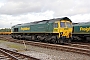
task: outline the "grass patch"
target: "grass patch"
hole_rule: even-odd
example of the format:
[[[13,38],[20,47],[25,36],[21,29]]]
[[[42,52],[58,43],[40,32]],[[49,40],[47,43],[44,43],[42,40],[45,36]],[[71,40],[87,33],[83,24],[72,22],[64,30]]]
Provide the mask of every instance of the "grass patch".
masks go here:
[[[22,50],[25,49],[24,45],[22,44],[10,42],[6,41],[0,40],[0,44],[4,44],[5,45],[9,48],[14,48],[18,50]]]
[[[11,48],[22,49],[25,47],[23,45],[15,44],[6,44]]]
[[[0,43],[6,43],[8,41],[0,40]]]

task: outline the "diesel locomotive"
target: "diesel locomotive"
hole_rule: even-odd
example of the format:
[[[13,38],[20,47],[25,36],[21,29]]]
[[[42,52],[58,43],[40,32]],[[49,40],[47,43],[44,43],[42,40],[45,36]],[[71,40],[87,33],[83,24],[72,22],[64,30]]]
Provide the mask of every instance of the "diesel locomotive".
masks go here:
[[[72,34],[73,36],[73,40],[79,40],[85,42],[86,41],[90,41],[90,22],[84,22],[82,23],[73,23],[73,34]]]
[[[47,20],[38,21],[29,23],[19,24],[12,26],[11,30],[11,34],[12,38],[19,39],[24,39],[32,41],[41,41],[45,42],[60,43],[70,43],[72,38],[72,28],[73,30],[72,26],[72,22],[68,17],[64,17],[62,18],[58,18]]]

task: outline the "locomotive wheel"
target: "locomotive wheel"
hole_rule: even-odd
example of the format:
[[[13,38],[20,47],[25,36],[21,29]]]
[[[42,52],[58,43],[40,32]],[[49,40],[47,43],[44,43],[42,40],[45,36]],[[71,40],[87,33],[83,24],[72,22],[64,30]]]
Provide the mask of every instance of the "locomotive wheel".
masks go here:
[[[64,41],[61,39],[60,39],[56,42],[59,44],[64,44]]]
[[[68,43],[71,43],[71,40],[69,38]]]
[[[56,43],[56,39],[54,38],[51,39],[52,43]]]
[[[63,44],[64,42],[64,41],[60,39],[56,42],[59,44]]]
[[[64,44],[64,42],[61,38],[60,43],[60,44]]]

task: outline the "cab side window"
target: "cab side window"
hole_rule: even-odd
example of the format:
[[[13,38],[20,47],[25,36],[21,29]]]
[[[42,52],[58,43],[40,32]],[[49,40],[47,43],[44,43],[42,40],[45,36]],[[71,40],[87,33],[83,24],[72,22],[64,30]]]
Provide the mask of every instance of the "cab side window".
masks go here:
[[[14,28],[14,32],[18,32],[18,28]]]
[[[58,28],[58,23],[54,23],[54,28]]]
[[[65,22],[60,22],[60,27],[65,27]]]

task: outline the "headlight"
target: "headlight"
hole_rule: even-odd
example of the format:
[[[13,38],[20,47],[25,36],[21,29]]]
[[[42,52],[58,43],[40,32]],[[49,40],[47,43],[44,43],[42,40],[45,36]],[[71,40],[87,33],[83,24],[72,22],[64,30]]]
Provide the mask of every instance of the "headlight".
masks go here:
[[[64,32],[60,32],[60,35],[64,34],[62,33]]]

